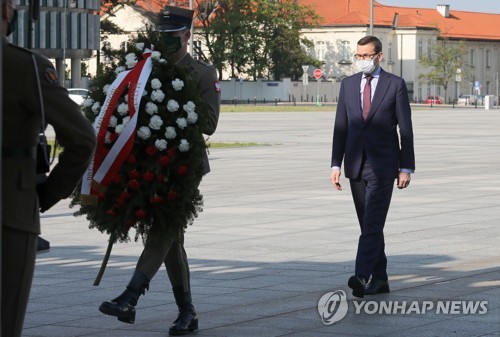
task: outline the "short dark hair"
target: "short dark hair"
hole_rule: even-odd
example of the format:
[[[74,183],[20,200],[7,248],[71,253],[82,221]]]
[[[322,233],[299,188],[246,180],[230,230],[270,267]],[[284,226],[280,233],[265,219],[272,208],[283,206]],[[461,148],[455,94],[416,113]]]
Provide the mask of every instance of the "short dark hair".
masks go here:
[[[373,36],[365,36],[358,41],[357,44],[363,46],[368,44],[373,43],[375,48],[375,53],[379,53],[382,52],[382,44],[380,40],[377,37]]]

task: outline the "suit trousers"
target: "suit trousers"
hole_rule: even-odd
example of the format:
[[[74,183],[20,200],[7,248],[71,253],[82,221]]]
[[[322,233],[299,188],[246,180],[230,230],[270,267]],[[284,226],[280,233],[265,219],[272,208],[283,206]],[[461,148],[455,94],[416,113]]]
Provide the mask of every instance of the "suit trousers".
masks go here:
[[[20,337],[22,333],[24,318],[28,303],[34,270],[36,256],[37,238],[37,234],[2,226],[2,266],[1,321],[2,336],[16,337]]]
[[[385,244],[383,231],[391,200],[395,179],[380,179],[375,176],[368,160],[364,160],[360,174],[357,179],[350,179],[351,190],[359,223],[361,231],[358,244],[355,268],[355,274],[369,280],[370,276],[377,279],[384,280],[388,280],[387,271],[387,259],[385,253]]]
[[[156,273],[164,263],[173,289],[182,287],[185,292],[190,292],[190,275],[187,257],[184,247],[184,236],[182,233],[179,239],[162,241],[158,240],[147,240],[143,251],[137,263],[136,270],[140,271],[150,280],[154,277]]]

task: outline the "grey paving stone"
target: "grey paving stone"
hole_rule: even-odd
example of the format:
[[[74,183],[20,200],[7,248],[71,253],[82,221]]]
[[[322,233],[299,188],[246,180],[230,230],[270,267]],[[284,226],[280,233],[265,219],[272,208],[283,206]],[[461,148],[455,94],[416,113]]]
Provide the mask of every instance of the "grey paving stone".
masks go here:
[[[329,160],[334,111],[294,113],[222,113],[218,132],[209,140],[235,142],[260,142],[274,145],[243,148],[210,149],[212,172],[202,180],[201,189],[205,197],[205,210],[186,232],[186,249],[190,260],[193,296],[200,320],[200,329],[195,336],[417,336],[500,336],[500,182],[498,178],[500,138],[500,110],[432,108],[414,110],[417,169],[407,190],[395,190],[386,226],[386,236],[391,294],[366,297],[365,301],[488,301],[488,313],[483,315],[448,315],[433,313],[400,315],[355,313],[353,298],[346,283],[353,270],[359,230],[347,180],[341,180],[345,191],[335,192],[329,182]],[[97,309],[101,302],[116,297],[128,283],[142,248],[141,241],[116,244],[103,279],[98,287],[92,286],[107,245],[107,236],[89,229],[85,219],[73,217],[67,199],[42,215],[43,237],[51,242],[51,252],[38,255],[31,296],[25,323],[24,336],[154,337],[167,335],[168,326],[176,317],[176,308],[165,271],[161,270],[151,283],[150,291],[139,300],[135,325],[124,324],[111,317],[100,314]],[[330,326],[323,325],[316,304],[323,294],[338,290],[346,291],[349,308],[346,317]]]

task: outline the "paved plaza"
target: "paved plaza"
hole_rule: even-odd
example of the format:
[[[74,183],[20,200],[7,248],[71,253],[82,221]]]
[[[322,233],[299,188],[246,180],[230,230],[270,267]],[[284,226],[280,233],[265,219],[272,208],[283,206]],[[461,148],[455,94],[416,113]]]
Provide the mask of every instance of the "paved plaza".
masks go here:
[[[346,282],[353,272],[359,230],[347,180],[342,176],[343,192],[335,191],[328,181],[334,111],[324,112],[222,113],[217,133],[209,139],[213,142],[257,142],[260,146],[210,149],[211,173],[203,180],[201,188],[205,198],[205,210],[186,233],[186,247],[190,262],[193,297],[201,328],[194,336],[240,337],[289,336],[324,336],[445,337],[500,336],[500,110],[436,108],[414,108],[413,113],[417,168],[409,188],[395,191],[385,230],[391,293],[358,299],[351,295]],[[142,247],[140,242],[121,243],[114,246],[108,266],[99,286],[93,284],[107,246],[107,236],[89,228],[83,217],[74,218],[66,199],[42,216],[43,237],[51,242],[51,250],[38,256],[23,336],[66,337],[80,336],[147,337],[167,336],[170,323],[176,318],[177,310],[165,270],[160,270],[150,285],[150,290],[139,300],[135,325],[126,324],[97,311],[101,302],[115,297],[123,291],[131,276]],[[318,301],[328,292],[347,293],[347,301],[330,308],[339,320],[330,325],[324,324],[318,310]],[[393,310],[377,311],[384,306],[394,305]]]

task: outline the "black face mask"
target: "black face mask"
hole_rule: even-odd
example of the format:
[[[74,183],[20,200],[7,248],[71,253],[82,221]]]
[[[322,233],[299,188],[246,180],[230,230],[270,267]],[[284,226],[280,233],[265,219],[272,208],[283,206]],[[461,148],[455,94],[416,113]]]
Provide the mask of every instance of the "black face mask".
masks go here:
[[[7,36],[10,36],[16,29],[17,23],[18,13],[17,9],[14,9],[13,12],[13,17],[11,21],[8,24],[7,32]]]
[[[181,37],[179,36],[166,35],[164,39],[164,41],[167,47],[174,53],[175,53],[181,49],[182,48]]]

